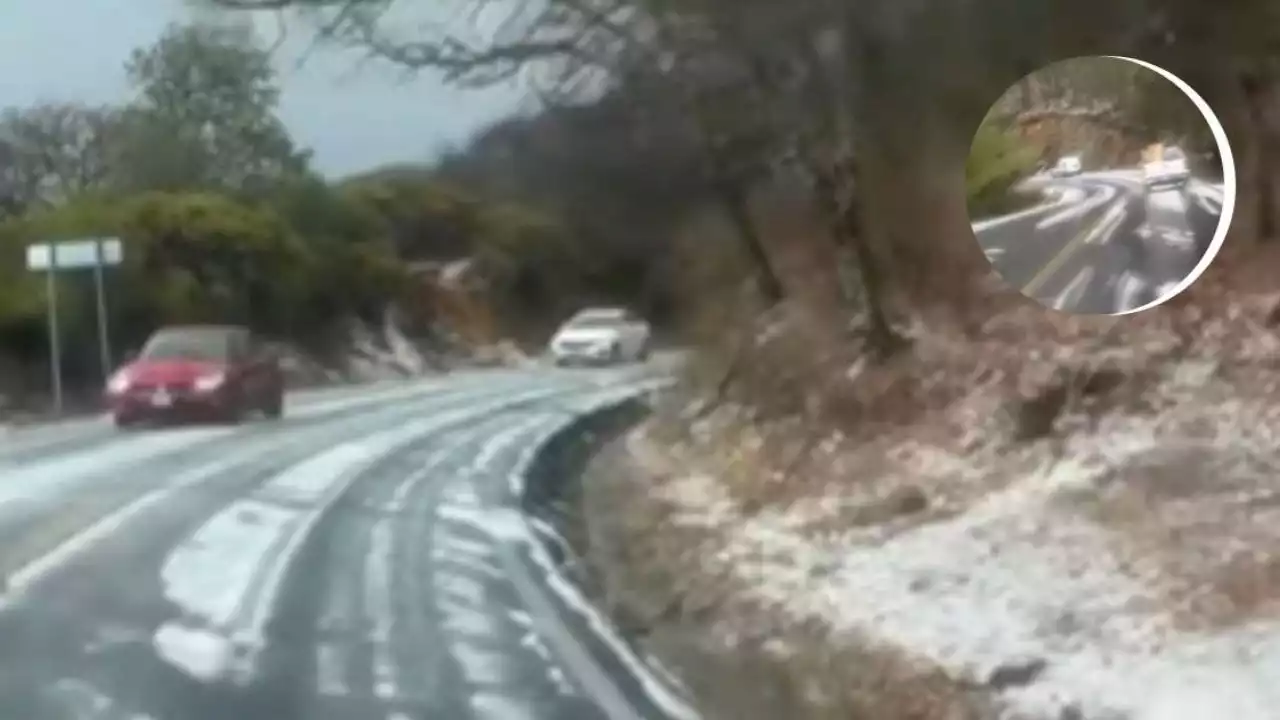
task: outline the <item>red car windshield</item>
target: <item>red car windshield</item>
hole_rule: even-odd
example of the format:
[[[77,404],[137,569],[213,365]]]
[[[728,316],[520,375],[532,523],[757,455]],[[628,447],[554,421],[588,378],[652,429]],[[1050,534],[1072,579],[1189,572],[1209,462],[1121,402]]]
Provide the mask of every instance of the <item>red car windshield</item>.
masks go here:
[[[215,362],[226,362],[230,357],[230,341],[227,332],[209,331],[192,331],[168,333],[155,336],[145,347],[140,354],[140,359],[151,360],[185,360]]]

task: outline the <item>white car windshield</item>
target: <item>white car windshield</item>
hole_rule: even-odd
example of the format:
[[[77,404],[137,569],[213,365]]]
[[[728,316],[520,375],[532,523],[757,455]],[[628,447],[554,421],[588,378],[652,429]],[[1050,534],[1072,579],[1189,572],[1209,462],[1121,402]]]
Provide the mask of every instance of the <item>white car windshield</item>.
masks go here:
[[[576,329],[613,329],[618,327],[622,322],[619,318],[611,316],[587,316],[572,320],[567,326]]]

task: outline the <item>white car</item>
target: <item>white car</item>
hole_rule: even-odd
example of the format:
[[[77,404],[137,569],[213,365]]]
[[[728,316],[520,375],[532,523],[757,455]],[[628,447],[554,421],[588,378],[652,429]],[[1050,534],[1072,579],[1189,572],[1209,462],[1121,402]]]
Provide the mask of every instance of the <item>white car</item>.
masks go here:
[[[594,365],[615,364],[627,361],[643,361],[649,357],[651,340],[651,329],[648,323],[629,311],[621,308],[589,308],[580,311],[563,324],[553,336],[549,344],[549,352],[557,365],[589,364]]]
[[[1164,149],[1158,159],[1143,164],[1143,176],[1144,184],[1147,188],[1169,185],[1180,187],[1184,186],[1190,181],[1190,172],[1185,154],[1179,149],[1171,147]]]
[[[1080,157],[1072,155],[1060,158],[1053,171],[1054,175],[1060,177],[1068,177],[1080,174],[1082,171],[1082,163]]]

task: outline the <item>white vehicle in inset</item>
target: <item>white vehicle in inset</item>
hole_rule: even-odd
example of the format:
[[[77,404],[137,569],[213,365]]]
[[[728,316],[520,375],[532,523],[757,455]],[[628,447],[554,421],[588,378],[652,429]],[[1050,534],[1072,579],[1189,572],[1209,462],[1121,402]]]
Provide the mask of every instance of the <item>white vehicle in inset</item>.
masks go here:
[[[1155,158],[1151,159],[1142,166],[1144,187],[1151,188],[1163,186],[1170,186],[1182,187],[1188,184],[1191,176],[1186,156],[1179,148],[1169,147],[1161,150]]]
[[[628,310],[620,308],[600,307],[581,310],[564,323],[553,336],[549,344],[549,351],[556,364],[561,366],[581,364],[596,365],[607,365],[630,361],[643,361],[649,357],[651,346],[651,328],[649,323]]]
[[[1053,170],[1053,175],[1060,177],[1069,177],[1077,175],[1082,172],[1082,162],[1079,156],[1072,155],[1070,156],[1065,156],[1059,159]]]

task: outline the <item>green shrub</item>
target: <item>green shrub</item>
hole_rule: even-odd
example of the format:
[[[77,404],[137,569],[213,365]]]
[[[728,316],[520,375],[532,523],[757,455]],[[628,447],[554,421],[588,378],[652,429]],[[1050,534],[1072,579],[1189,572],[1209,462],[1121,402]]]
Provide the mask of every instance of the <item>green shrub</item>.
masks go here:
[[[1028,201],[1014,189],[1017,183],[1032,173],[1040,155],[1039,148],[996,123],[984,122],[975,134],[966,165],[966,193],[971,217],[979,218],[1008,211]]]

